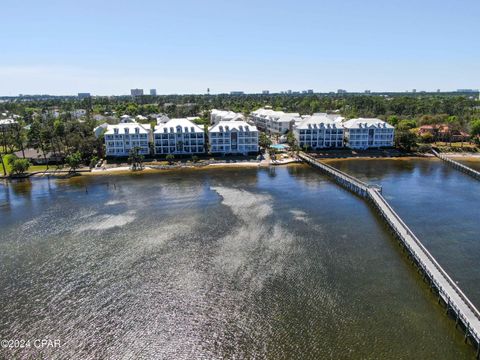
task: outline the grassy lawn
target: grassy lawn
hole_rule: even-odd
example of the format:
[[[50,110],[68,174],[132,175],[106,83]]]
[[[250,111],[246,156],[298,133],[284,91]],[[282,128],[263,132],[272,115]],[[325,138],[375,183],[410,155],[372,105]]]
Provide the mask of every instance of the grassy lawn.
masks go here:
[[[11,166],[7,164],[4,158],[2,157],[3,162],[8,173],[10,173],[11,169]],[[3,170],[2,164],[0,164],[0,174],[3,175],[4,175]]]
[[[476,147],[476,145],[468,142],[451,142],[453,143],[445,142],[435,142],[432,144],[439,146],[445,146],[458,147],[462,147],[463,144],[463,147]]]
[[[469,152],[478,152],[480,148],[476,145],[471,143],[465,142],[454,142],[450,143],[446,142],[434,142],[436,143],[432,143],[432,145],[440,148],[440,149],[444,148],[449,149],[461,150]]]
[[[46,165],[31,165],[28,170],[28,172],[46,171],[47,167]],[[55,166],[50,165],[49,168],[49,170],[51,170],[55,169]]]
[[[28,170],[27,172],[33,172],[44,171],[48,168],[47,167],[46,165],[31,165]],[[9,165],[4,161],[5,166],[8,173],[10,174],[11,170],[11,166]],[[54,165],[50,165],[49,168],[50,171],[56,170],[58,166]],[[3,172],[3,168],[0,163],[0,175],[4,175]],[[64,167],[66,168],[62,168],[62,170],[68,170],[68,167]]]

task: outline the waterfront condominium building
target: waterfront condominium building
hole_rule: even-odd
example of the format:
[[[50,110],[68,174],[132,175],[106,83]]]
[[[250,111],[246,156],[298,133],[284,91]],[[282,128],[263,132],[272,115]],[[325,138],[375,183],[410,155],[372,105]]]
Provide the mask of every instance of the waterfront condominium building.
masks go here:
[[[211,127],[208,132],[211,153],[234,154],[242,154],[246,155],[249,153],[258,152],[258,131],[256,127],[243,121],[222,121]]]
[[[115,125],[107,125],[106,130],[104,133],[104,138],[106,149],[106,155],[111,156],[124,157],[129,155],[131,149],[138,147],[140,148],[139,153],[143,155],[147,155],[150,153],[149,146],[149,141],[151,141],[151,132],[149,124],[141,124],[131,121],[133,122],[126,122]]]
[[[297,113],[286,113],[282,111],[275,111],[271,109],[263,109],[263,108],[255,111],[250,114],[251,121],[256,125],[258,129],[274,134],[280,135],[284,134],[293,128],[293,125],[301,119],[300,115]]]
[[[298,145],[302,148],[308,147],[307,148],[316,150],[324,148],[338,148],[343,147],[343,129],[341,121],[336,121],[324,114],[320,114],[306,117],[294,127],[293,132]]]
[[[221,121],[245,121],[245,118],[243,114],[230,111],[221,110],[213,109],[210,114],[210,122],[213,126]]]
[[[394,127],[391,125],[379,119],[373,118],[355,118],[347,121],[343,123],[344,131],[345,145],[350,148],[357,149],[365,149],[375,147],[391,147],[394,143]]]
[[[154,137],[154,144],[155,154],[192,154],[205,152],[205,136],[203,128],[185,118],[178,118],[176,119],[172,119],[165,123],[161,123],[155,126]]]

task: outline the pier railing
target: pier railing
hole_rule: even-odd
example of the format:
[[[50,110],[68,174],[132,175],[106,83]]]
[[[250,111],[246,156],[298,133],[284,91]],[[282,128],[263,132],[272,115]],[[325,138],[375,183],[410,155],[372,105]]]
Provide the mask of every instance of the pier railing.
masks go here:
[[[480,313],[458,286],[425,247],[412,231],[395,211],[381,194],[381,187],[368,184],[353,177],[302,152],[297,155],[303,160],[320,169],[330,175],[343,186],[361,195],[372,202],[372,203],[380,213],[422,270],[427,278],[430,280],[431,286],[437,289],[439,297],[443,299],[447,307],[447,311],[451,310],[455,313],[457,324],[459,321],[464,325],[466,332],[465,339],[471,337],[477,345],[477,358],[480,353]]]
[[[480,312],[473,304],[437,261],[425,247],[422,243],[383,197],[376,189],[369,189],[368,193],[371,199],[382,213],[384,217],[395,230],[400,237],[404,237],[401,232],[402,228],[406,233],[415,243],[421,251],[421,254],[417,254],[407,239],[401,239],[417,262],[435,285],[439,292],[443,296],[447,306],[451,307],[463,321],[467,329],[477,342],[480,341],[480,335],[479,330],[469,326],[472,319],[467,318],[460,309],[461,305],[456,303],[455,299],[452,298],[450,289],[446,289],[432,273],[429,269],[422,256],[427,257],[435,268],[455,292],[471,312],[474,317],[480,322]],[[402,227],[398,229],[396,222],[391,220],[395,220]],[[385,211],[388,210],[389,214]]]
[[[348,183],[352,185],[356,188],[355,191],[364,195],[366,194],[369,187],[373,186],[381,191],[381,187],[377,185],[370,185],[356,178],[333,167],[323,162],[319,161],[313,157],[303,152],[299,152],[298,156],[303,160],[318,168],[319,168],[333,177],[337,180],[342,183]]]
[[[480,180],[480,172],[473,169],[450,158],[442,154],[437,152],[436,150],[432,149],[432,153],[437,157],[453,167],[477,179],[478,180]]]

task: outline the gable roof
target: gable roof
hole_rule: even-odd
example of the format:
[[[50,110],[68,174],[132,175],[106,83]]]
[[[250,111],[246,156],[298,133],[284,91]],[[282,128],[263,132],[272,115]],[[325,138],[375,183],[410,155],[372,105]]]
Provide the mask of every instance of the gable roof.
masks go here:
[[[170,128],[173,128],[173,133],[177,132],[177,127],[180,126],[181,132],[185,132],[203,133],[204,131],[200,126],[185,118],[174,118],[165,123],[158,124],[155,128],[154,133],[165,133],[164,129],[167,129],[167,132],[172,132]],[[186,132],[185,127],[187,129]]]
[[[244,121],[235,121],[231,120],[233,121],[222,121],[215,125],[209,128],[209,132],[221,132],[234,130],[242,132],[247,131],[251,132],[255,132],[258,131],[256,127],[257,126],[251,125],[249,124]]]
[[[373,128],[384,128],[393,129],[395,128],[391,125],[380,119],[376,118],[356,118],[347,121],[343,123],[343,126],[348,129]]]
[[[319,115],[315,115],[307,117],[300,121],[296,127],[298,129],[324,128],[337,129],[343,129],[341,122],[336,121],[332,119],[324,114]]]

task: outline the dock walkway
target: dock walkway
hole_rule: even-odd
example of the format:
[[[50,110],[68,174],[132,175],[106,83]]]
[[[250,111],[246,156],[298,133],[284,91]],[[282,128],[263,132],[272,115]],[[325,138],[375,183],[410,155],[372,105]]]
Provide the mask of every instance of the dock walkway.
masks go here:
[[[370,201],[385,220],[401,242],[430,284],[431,288],[437,292],[439,302],[443,301],[447,309],[454,317],[456,321],[456,325],[461,324],[465,330],[465,342],[469,339],[477,349],[477,359],[480,354],[480,313],[458,286],[403,221],[381,194],[381,187],[370,185],[332,167],[302,152],[298,156],[306,162],[322,170],[335,179],[340,184]]]
[[[454,160],[444,155],[439,153],[433,149],[432,148],[432,153],[437,157],[458,170],[462,171],[463,172],[468,175],[469,175],[478,180],[480,180],[480,172],[473,169]]]

